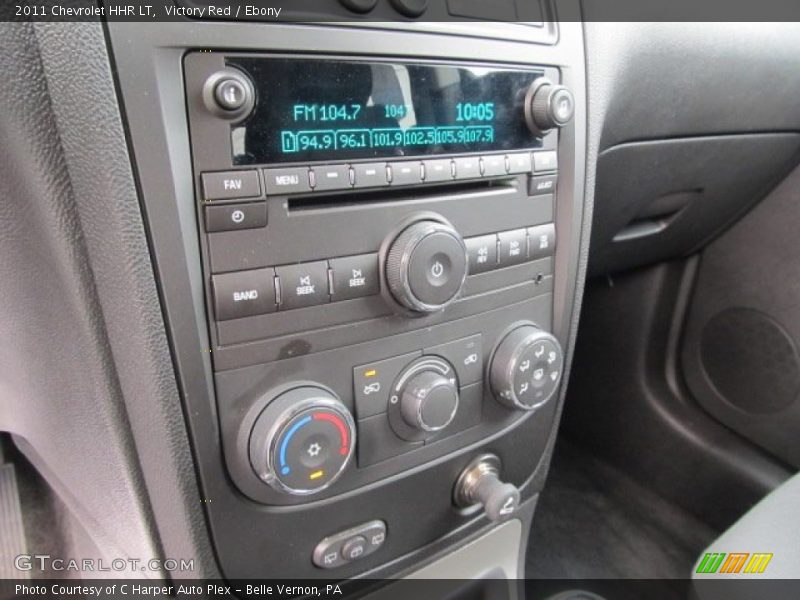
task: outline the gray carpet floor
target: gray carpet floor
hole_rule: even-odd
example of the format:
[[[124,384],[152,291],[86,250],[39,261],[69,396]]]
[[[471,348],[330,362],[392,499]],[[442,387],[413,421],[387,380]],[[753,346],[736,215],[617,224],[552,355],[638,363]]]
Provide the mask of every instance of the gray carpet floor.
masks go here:
[[[561,439],[558,444],[545,488],[537,508],[526,560],[526,576],[530,578],[583,578],[588,579],[611,578],[635,578],[640,579],[687,578],[699,553],[718,535],[711,528],[609,465]]]

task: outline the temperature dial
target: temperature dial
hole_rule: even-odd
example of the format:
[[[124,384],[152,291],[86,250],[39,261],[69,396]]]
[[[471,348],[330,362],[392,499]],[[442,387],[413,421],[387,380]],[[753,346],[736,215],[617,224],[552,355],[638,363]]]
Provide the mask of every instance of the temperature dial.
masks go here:
[[[563,368],[563,354],[557,339],[552,335],[532,325],[525,325],[511,331],[501,342],[493,356],[489,373],[493,392],[497,400],[508,407],[529,411],[540,408],[552,397],[558,388]]]
[[[328,487],[341,475],[351,458],[355,444],[355,427],[350,411],[329,391],[320,387],[305,386],[292,389],[276,397],[258,417],[254,426],[250,441],[250,461],[260,478],[278,490],[297,495],[307,495],[319,492]]]

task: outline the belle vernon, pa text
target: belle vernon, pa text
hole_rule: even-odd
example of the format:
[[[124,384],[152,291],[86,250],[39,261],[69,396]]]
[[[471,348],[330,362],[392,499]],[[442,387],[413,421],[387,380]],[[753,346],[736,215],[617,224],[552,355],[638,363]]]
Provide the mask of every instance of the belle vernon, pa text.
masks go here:
[[[25,596],[52,595],[99,597],[115,594],[137,596],[195,596],[204,594],[211,595],[230,595],[234,593],[250,595],[285,597],[290,598],[301,596],[339,596],[344,594],[338,585],[310,586],[267,584],[249,585],[238,588],[216,584],[198,585],[165,585],[117,583],[106,585],[54,584],[49,586],[39,585],[16,584],[15,594],[19,597]]]

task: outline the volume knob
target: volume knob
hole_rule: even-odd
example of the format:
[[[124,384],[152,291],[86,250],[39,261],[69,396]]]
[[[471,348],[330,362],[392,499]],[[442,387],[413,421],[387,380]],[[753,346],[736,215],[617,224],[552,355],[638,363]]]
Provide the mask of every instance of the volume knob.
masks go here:
[[[575,103],[573,95],[566,87],[554,84],[547,79],[541,78],[532,83],[526,95],[525,102],[525,119],[530,130],[537,135],[541,135],[554,128],[559,128],[564,126],[574,117]]]
[[[386,260],[386,279],[392,296],[404,307],[417,312],[427,313],[441,310],[455,299],[462,288],[467,272],[467,256],[465,243],[456,230],[448,224],[431,220],[421,220],[407,227],[391,244]]]

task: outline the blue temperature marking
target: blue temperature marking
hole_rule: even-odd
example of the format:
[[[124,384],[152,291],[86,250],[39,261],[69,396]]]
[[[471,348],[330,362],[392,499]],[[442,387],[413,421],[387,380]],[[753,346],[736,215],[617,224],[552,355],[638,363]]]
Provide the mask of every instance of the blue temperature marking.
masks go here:
[[[283,438],[281,443],[279,455],[280,457],[281,473],[285,475],[290,472],[290,468],[286,464],[286,450],[290,440],[297,430],[311,421],[312,417],[309,415],[295,423],[288,431]]]

